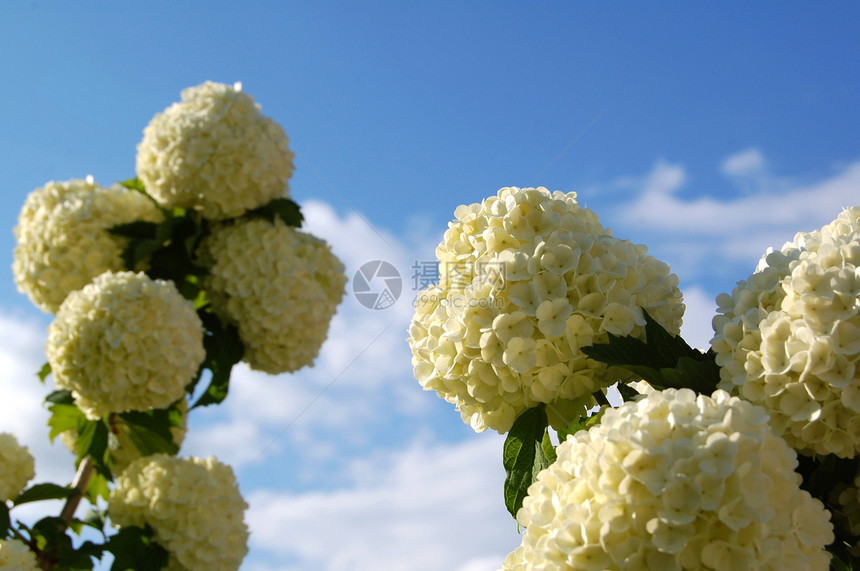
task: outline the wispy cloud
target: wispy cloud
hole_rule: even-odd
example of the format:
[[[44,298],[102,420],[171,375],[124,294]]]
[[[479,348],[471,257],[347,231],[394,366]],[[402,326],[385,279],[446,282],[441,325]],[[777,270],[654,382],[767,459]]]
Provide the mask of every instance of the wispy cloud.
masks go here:
[[[504,473],[501,466],[502,437],[492,434],[482,434],[456,445],[434,445],[416,442],[403,451],[370,453],[366,458],[353,460],[344,468],[353,475],[349,487],[324,493],[312,492],[300,494],[260,490],[247,495],[251,507],[247,516],[254,532],[251,543],[255,561],[290,561],[280,569],[318,569],[332,571],[363,569],[384,569],[489,571],[498,568],[505,556],[519,544],[516,523],[504,509],[501,494]]]

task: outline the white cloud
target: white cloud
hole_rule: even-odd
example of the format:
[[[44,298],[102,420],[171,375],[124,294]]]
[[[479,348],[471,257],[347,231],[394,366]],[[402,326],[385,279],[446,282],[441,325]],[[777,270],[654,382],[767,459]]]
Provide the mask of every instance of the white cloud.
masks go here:
[[[745,278],[768,247],[779,247],[800,231],[808,231],[832,221],[843,208],[857,203],[857,190],[860,186],[860,160],[840,169],[827,178],[810,184],[759,188],[753,193],[731,199],[717,199],[705,194],[691,199],[678,195],[688,178],[684,166],[658,161],[650,172],[636,180],[626,176],[623,182],[633,194],[632,200],[621,201],[608,213],[601,213],[601,219],[614,220],[618,236],[635,235],[647,244],[653,253],[671,265],[684,281],[699,282],[718,270],[748,268],[732,281]],[[748,167],[757,161],[754,154],[747,152],[746,158],[735,155],[730,161],[738,171],[745,161]]]
[[[724,159],[720,165],[720,170],[725,176],[733,178],[752,177],[758,177],[766,173],[767,165],[765,158],[760,149],[753,147],[729,156]]]
[[[347,467],[353,478],[351,486],[325,493],[311,492],[296,494],[260,490],[246,495],[250,505],[248,520],[253,530],[248,568],[265,568],[264,562],[287,561],[281,569],[317,569],[333,571],[360,569],[408,569],[414,571],[448,569],[471,571],[497,569],[507,554],[519,545],[516,523],[504,509],[502,498],[504,474],[501,463],[502,438],[494,434],[482,434],[456,445],[429,445],[419,442],[400,452],[373,452],[363,459],[355,460]]]

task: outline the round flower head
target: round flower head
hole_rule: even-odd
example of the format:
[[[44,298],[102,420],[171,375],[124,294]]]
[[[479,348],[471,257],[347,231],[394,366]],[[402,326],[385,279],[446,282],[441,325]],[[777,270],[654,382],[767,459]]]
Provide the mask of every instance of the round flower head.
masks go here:
[[[44,311],[55,313],[69,292],[81,289],[95,277],[108,270],[118,271],[123,269],[122,252],[128,239],[109,234],[108,230],[114,226],[139,220],[159,222],[163,215],[153,202],[141,193],[120,187],[106,188],[97,185],[89,178],[64,182],[51,182],[29,194],[19,216],[18,225],[14,231],[17,242],[14,252],[13,271],[18,289],[29,296],[32,301]]]
[[[721,294],[718,298],[718,314],[713,321],[715,336],[711,343],[722,371],[720,387],[764,407],[771,416],[773,428],[793,447],[802,453],[833,454],[843,457],[854,457],[860,449],[860,371],[856,368],[860,353],[860,206],[842,212],[834,222],[815,232],[799,234],[779,251],[766,254],[753,275],[739,283],[731,295]]]
[[[37,564],[37,560],[35,554],[23,542],[13,539],[0,539],[0,568],[16,571],[39,571],[40,567]]]
[[[183,298],[172,282],[151,279],[142,273],[123,272],[113,273],[108,272],[98,277],[82,290],[70,294],[59,310],[48,330],[47,355],[57,387],[71,390],[77,405],[91,418],[98,418],[108,413],[168,407],[184,395],[185,388],[194,377],[205,356],[203,345],[203,326],[191,302]]]
[[[136,460],[120,475],[109,499],[108,512],[112,522],[118,527],[150,525],[154,531],[156,541],[170,553],[170,568],[191,571],[202,569],[217,571],[236,571],[247,553],[248,530],[243,520],[247,505],[240,494],[232,469],[213,457],[207,459],[193,458],[186,459],[160,454]]]
[[[144,137],[138,148],[136,171],[149,193],[163,206],[199,210],[206,219],[221,219],[237,216],[288,194],[288,181],[293,171],[293,154],[288,148],[288,138],[280,125],[260,113],[260,107],[237,83],[234,87],[212,82],[183,90],[181,100],[154,117],[144,131]]]
[[[520,554],[504,570],[703,569],[734,571],[740,569],[828,569],[829,555],[823,548],[833,540],[832,525],[822,503],[799,488],[801,477],[794,471],[797,461],[795,452],[770,430],[765,410],[722,391],[700,397],[688,389],[651,392],[604,414],[601,424],[571,436],[556,449],[557,461],[538,475],[516,517],[525,528]]]
[[[324,241],[286,225],[279,218],[272,222],[257,218],[216,227],[202,246],[203,258],[210,271],[205,284],[215,312],[236,325],[245,349],[244,360],[251,368],[273,374],[292,372],[312,364],[327,336],[329,324],[343,296],[346,279],[343,266]]]
[[[613,383],[625,374],[588,358],[580,348],[607,340],[608,334],[644,336],[644,310],[670,332],[678,334],[684,309],[677,279],[667,265],[646,254],[647,248],[613,237],[593,212],[578,205],[575,193],[551,193],[544,188],[504,188],[480,204],[459,207],[436,251],[440,267],[440,282],[417,294],[416,309],[409,331],[415,376],[426,390],[435,390],[440,397],[456,405],[464,421],[478,431],[490,428],[506,433],[520,412],[545,402],[552,424],[567,426],[595,403],[592,393]]]
[[[0,501],[7,501],[15,498],[25,489],[28,482],[35,476],[34,465],[34,459],[27,447],[20,445],[14,435],[7,433],[0,433]]]
[[[113,463],[113,473],[118,474],[125,470],[131,462],[143,456],[130,436],[129,426],[118,416],[111,418],[110,456]],[[188,404],[184,397],[171,407],[171,412],[180,415],[178,424],[171,426],[170,431],[173,443],[180,447],[184,440],[187,430]],[[73,429],[59,433],[63,443],[71,451],[75,454],[77,447],[77,434]]]

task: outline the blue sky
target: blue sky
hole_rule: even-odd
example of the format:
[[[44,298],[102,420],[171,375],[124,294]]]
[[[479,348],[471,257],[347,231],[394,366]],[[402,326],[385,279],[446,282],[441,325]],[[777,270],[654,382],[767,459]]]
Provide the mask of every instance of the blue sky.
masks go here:
[[[11,273],[12,229],[27,193],[49,181],[92,176],[104,185],[133,176],[135,148],[150,117],[178,99],[181,89],[209,80],[241,83],[268,115],[284,125],[297,156],[291,195],[303,205],[310,230],[330,241],[351,275],[366,260],[386,259],[400,269],[408,287],[394,308],[372,312],[346,297],[315,368],[276,378],[238,369],[227,405],[194,418],[184,453],[219,456],[234,465],[250,505],[251,552],[242,569],[383,569],[481,571],[495,568],[519,540],[501,502],[501,438],[472,432],[449,406],[421,390],[411,374],[405,329],[411,314],[410,266],[428,259],[458,204],[480,201],[504,186],[533,186],[576,192],[619,237],[646,244],[680,276],[688,307],[684,333],[699,347],[708,342],[714,297],[748,275],[765,249],[832,220],[843,206],[860,203],[860,75],[859,7],[846,1],[815,5],[796,2],[724,3],[306,2],[33,2],[0,3],[0,181],[4,208],[0,210],[0,309],[0,430],[15,431],[38,455],[40,476],[68,480],[68,459],[44,444],[43,388],[30,378],[43,360],[45,317],[16,291]]]

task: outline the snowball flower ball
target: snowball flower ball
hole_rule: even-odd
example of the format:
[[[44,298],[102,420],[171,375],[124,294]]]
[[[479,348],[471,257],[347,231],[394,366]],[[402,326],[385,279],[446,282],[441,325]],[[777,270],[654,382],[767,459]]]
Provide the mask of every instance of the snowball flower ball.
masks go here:
[[[240,87],[210,82],[183,90],[181,100],[155,116],[144,130],[144,138],[138,146],[136,171],[149,193],[163,206],[198,210],[207,219],[222,219],[237,216],[288,194],[288,181],[293,171],[293,154],[288,148],[288,138],[280,125],[260,113],[260,108],[250,95],[242,92]]]
[[[583,354],[582,347],[607,341],[609,333],[644,338],[644,310],[671,333],[679,333],[684,306],[677,278],[665,264],[648,255],[646,247],[613,237],[610,230],[602,228],[595,213],[579,205],[575,193],[550,192],[544,188],[508,188],[478,204],[459,206],[436,252],[441,280],[418,294],[409,334],[414,374],[425,390],[435,390],[440,397],[456,405],[464,421],[477,430],[508,431],[519,414],[540,403],[548,403],[547,412],[553,426],[568,426],[595,404],[593,393],[630,374],[618,369],[611,370]]]
[[[0,501],[7,501],[15,498],[25,489],[28,482],[35,476],[34,465],[34,459],[27,447],[20,445],[14,435],[7,433],[0,433]]]
[[[213,457],[207,459],[193,458],[185,459],[161,454],[135,460],[117,479],[116,487],[111,493],[108,506],[108,513],[113,524],[121,528],[127,526],[152,526],[156,541],[170,553],[170,568],[187,570],[236,571],[247,553],[248,530],[243,520],[247,506],[240,493],[232,469]]]
[[[834,222],[814,232],[799,234],[779,251],[766,253],[754,274],[735,288],[731,295],[721,294],[718,298],[718,314],[713,321],[715,336],[711,343],[722,371],[720,387],[764,407],[771,416],[772,425],[792,447],[806,454],[834,454],[841,457],[854,457],[860,450],[860,370],[856,367],[860,356],[860,206],[842,212]]]
[[[62,182],[51,182],[31,193],[26,199],[14,232],[17,242],[14,252],[13,271],[18,290],[28,295],[32,301],[44,311],[54,313],[69,293],[80,289],[97,276],[108,270],[118,271],[124,269],[121,255],[128,239],[112,235],[107,231],[114,226],[139,220],[158,222],[162,217],[161,212],[153,202],[141,193],[120,187],[106,188],[98,186],[90,179]]]
[[[14,539],[0,539],[0,568],[16,571],[39,571],[35,553],[30,550],[29,547],[22,542]]]
[[[171,281],[153,280],[142,273],[124,272],[115,273],[107,272],[81,290],[71,293],[60,308],[48,330],[47,355],[57,388],[71,390],[77,404],[89,418],[98,418],[108,413],[168,407],[184,395],[185,388],[194,377],[205,356],[203,344],[203,327],[191,301],[183,298]]]
[[[605,412],[600,425],[572,435],[556,449],[557,461],[538,475],[516,517],[525,528],[519,568],[515,556],[505,570],[704,569],[731,571],[742,569],[828,569],[830,556],[823,548],[834,540],[829,515],[821,502],[799,488],[801,477],[794,471],[797,454],[770,430],[765,410],[719,389],[710,397],[686,389],[653,392]]]
[[[210,270],[205,285],[215,311],[236,326],[245,348],[244,360],[251,368],[273,374],[292,372],[312,364],[327,336],[330,321],[343,296],[346,279],[343,266],[324,241],[286,225],[279,218],[272,222],[256,218],[216,227],[202,245],[202,258]]]

